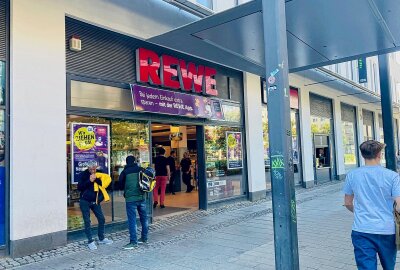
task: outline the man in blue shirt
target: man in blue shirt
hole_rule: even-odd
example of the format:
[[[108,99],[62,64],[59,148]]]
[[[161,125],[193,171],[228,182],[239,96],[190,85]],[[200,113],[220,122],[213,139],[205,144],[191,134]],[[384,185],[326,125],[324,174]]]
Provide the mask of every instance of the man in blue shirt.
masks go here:
[[[367,270],[377,269],[377,253],[379,257],[384,270],[393,270],[395,266],[397,250],[395,240],[395,224],[393,212],[393,203],[395,202],[400,206],[400,179],[397,173],[382,167],[380,164],[382,151],[386,145],[373,140],[369,140],[360,145],[360,150],[362,155],[365,160],[365,165],[352,171],[347,174],[344,188],[345,198],[345,205],[348,210],[354,213],[354,221],[352,229],[352,240],[354,248],[355,257],[358,269]],[[400,207],[395,208],[398,212]]]

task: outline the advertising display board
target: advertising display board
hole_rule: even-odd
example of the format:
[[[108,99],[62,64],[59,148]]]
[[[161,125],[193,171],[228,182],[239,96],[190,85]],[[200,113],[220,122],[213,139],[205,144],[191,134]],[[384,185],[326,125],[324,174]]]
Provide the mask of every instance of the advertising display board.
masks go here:
[[[230,170],[235,169],[239,169],[243,168],[243,159],[242,138],[242,132],[235,132],[227,131],[226,134],[227,156],[227,169]]]
[[[71,123],[71,160],[72,164],[71,183],[76,184],[78,180],[77,178],[79,174],[85,170],[95,162],[98,166],[98,170],[110,174],[110,144],[109,125],[103,124],[77,123]]]

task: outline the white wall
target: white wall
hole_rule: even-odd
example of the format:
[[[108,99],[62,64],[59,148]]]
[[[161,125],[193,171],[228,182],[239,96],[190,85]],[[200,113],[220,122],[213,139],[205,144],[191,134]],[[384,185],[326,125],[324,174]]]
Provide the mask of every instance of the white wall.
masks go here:
[[[11,189],[10,239],[15,240],[67,230],[66,129],[66,74],[65,51],[65,16],[70,15],[116,31],[143,38],[154,36],[195,20],[195,16],[189,14],[167,3],[157,0],[87,0],[83,1],[73,0],[11,0],[11,9],[11,139],[11,173],[10,177]]]
[[[244,93],[246,128],[246,144],[247,160],[249,183],[249,193],[266,190],[264,155],[263,139],[262,118],[262,109],[260,83],[260,77],[249,73],[244,73]]]
[[[64,40],[65,26],[64,13],[57,1],[31,0],[12,1],[11,8],[11,108],[11,162],[11,173],[10,177],[11,189],[11,210],[10,214],[11,229],[10,236],[11,240],[15,240],[48,233],[66,230],[67,216],[66,203],[67,199],[66,184],[66,132],[65,55]]]

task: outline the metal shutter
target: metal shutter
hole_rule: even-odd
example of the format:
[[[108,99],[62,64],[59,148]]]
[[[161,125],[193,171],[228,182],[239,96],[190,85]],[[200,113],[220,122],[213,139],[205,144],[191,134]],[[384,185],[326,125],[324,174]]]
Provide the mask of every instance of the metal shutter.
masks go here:
[[[363,110],[363,124],[367,126],[371,126],[373,127],[374,120],[373,119],[373,112],[365,110]]]
[[[312,116],[317,116],[326,118],[331,119],[333,119],[333,116],[332,103],[330,99],[319,96],[318,95],[310,94],[310,112]]]
[[[0,60],[6,61],[6,1],[4,0],[0,0]]]
[[[355,124],[356,123],[356,119],[355,112],[356,111],[354,106],[352,106],[345,104],[341,104],[341,113],[342,121],[351,122]]]

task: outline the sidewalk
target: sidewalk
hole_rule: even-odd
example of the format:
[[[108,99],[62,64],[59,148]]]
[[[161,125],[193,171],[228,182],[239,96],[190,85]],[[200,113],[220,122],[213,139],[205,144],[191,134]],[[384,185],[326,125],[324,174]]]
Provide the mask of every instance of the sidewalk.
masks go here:
[[[129,240],[127,231],[116,233],[111,235],[115,243],[110,246],[101,246],[95,251],[89,251],[83,241],[71,243],[64,247],[48,252],[39,253],[31,256],[15,259],[1,259],[0,263],[3,267],[34,270],[39,269],[175,269],[274,269],[274,256],[273,233],[271,201],[265,200],[256,203],[244,202],[206,211],[198,211],[173,217],[165,221],[159,221],[151,227],[150,243],[135,250],[125,251],[120,248]],[[331,184],[310,190],[300,190],[297,195],[298,205],[298,222],[300,259],[301,269],[321,269],[325,270],[342,269],[350,270],[356,269],[350,237],[352,215],[342,206],[343,202],[341,191],[342,183]]]

